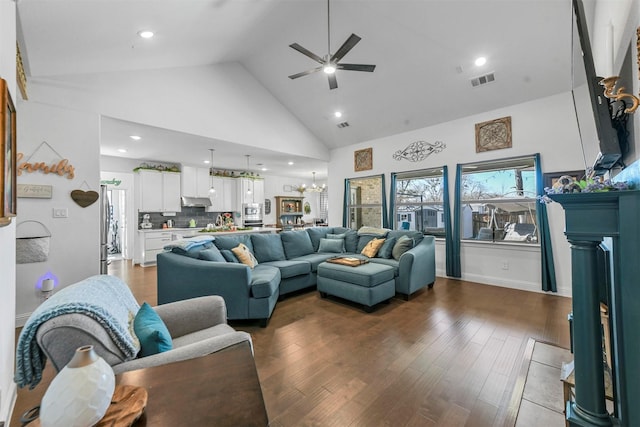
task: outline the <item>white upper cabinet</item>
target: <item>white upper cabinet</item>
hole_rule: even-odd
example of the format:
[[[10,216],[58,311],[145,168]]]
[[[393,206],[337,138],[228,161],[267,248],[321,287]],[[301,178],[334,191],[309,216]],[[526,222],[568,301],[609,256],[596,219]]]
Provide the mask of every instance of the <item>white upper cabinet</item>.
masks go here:
[[[136,173],[135,180],[135,187],[138,211],[147,212],[181,212],[180,193],[181,180],[179,173],[171,172],[163,172],[152,170],[140,170]]]
[[[210,186],[209,177],[209,168],[202,168],[187,166],[183,166],[182,170],[181,191],[181,196],[192,197],[209,197],[209,190]]]
[[[240,205],[247,203],[264,203],[264,181],[260,179],[240,178],[240,184],[238,187],[238,197]],[[250,192],[247,190],[251,190]]]

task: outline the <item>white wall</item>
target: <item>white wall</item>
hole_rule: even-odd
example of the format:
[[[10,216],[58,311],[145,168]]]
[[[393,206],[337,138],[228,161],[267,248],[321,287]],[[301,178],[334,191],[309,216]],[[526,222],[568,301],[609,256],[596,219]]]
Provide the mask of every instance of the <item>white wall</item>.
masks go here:
[[[451,202],[454,195],[454,179],[457,164],[540,153],[543,172],[553,172],[584,169],[581,147],[577,130],[571,95],[566,93],[485,113],[438,125],[338,149],[332,150],[329,166],[329,202],[331,206],[342,206],[343,180],[348,178],[386,173],[387,194],[390,194],[389,173],[448,165],[449,170]],[[514,246],[498,249],[492,246],[462,243],[462,279],[528,290],[540,290],[540,259],[539,250],[524,249]],[[511,115],[512,120],[513,148],[479,153],[475,151],[475,123]],[[563,210],[550,206],[550,224],[559,294],[570,295],[570,270],[564,266],[570,264],[569,247],[562,233],[564,228]],[[393,159],[393,153],[418,140],[430,142],[443,141],[447,146],[441,153],[433,154],[423,161],[414,163],[404,160],[398,161]],[[353,172],[353,151],[368,147],[373,147],[373,170]],[[436,254],[438,267],[437,274],[444,277],[444,245],[438,245]],[[329,223],[333,226],[342,224],[342,210],[330,208]],[[508,261],[508,270],[502,270],[503,260]]]
[[[8,422],[16,395],[16,386],[13,381],[15,353],[15,285],[16,279],[15,256],[15,230],[16,218],[14,218],[9,226],[0,227],[0,246],[2,247],[0,259],[0,318],[0,421]],[[0,0],[0,77],[7,81],[10,93],[16,107],[18,124],[22,118],[20,106],[17,102],[19,96],[16,85],[16,42],[15,3],[10,0]],[[17,204],[18,215],[21,211],[20,203]],[[18,147],[20,147],[20,141],[18,132]]]
[[[99,202],[84,208],[75,203],[70,196],[72,190],[99,191],[99,118],[96,114],[76,111],[43,104],[30,100],[21,104],[18,132],[20,142],[18,151],[24,154],[24,160],[49,164],[59,161],[62,156],[75,168],[73,179],[53,174],[45,174],[41,172],[23,173],[17,178],[19,184],[44,184],[53,186],[52,199],[32,199],[22,198],[18,200],[19,211],[17,235],[36,225],[23,221],[32,220],[41,222],[51,233],[49,257],[45,262],[17,264],[16,303],[16,322],[21,326],[31,313],[42,301],[39,293],[35,288],[41,276],[49,272],[58,277],[60,288],[99,273]],[[53,208],[68,209],[68,218],[53,218]],[[38,149],[44,140],[56,151],[54,152],[44,146]]]
[[[40,101],[98,113],[110,117],[256,147],[283,152],[289,154],[328,160],[328,149],[314,136],[237,62],[210,66],[121,72],[52,78],[36,78],[31,81],[30,97]]]

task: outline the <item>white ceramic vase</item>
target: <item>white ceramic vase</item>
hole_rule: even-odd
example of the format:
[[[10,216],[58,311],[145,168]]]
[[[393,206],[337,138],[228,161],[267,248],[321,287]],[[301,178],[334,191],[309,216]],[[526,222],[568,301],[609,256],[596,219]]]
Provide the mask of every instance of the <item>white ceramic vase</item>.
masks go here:
[[[73,358],[58,374],[52,381],[43,398],[40,410],[40,419],[42,427],[89,427],[95,425],[105,414],[110,404],[115,388],[115,377],[112,368],[94,351],[93,346],[84,346],[77,349]]]

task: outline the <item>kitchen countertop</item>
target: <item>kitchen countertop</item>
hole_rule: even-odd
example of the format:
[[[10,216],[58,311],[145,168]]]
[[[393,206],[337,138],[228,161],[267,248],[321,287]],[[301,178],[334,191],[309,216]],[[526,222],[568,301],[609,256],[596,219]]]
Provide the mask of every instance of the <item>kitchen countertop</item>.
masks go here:
[[[193,235],[217,235],[238,234],[261,233],[274,233],[282,230],[281,228],[267,227],[255,227],[249,230],[223,231],[200,232],[204,227],[196,227],[194,228],[166,228],[144,229],[138,229],[138,231],[143,233],[154,232],[179,232],[182,234],[185,232],[193,232]]]

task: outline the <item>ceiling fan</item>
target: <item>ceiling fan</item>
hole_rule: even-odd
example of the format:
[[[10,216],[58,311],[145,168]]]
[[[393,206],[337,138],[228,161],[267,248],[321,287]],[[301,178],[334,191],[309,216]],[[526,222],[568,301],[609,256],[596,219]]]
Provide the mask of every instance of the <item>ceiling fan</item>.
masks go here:
[[[355,34],[351,34],[349,37],[335,53],[331,55],[330,50],[331,46],[330,37],[330,9],[329,0],[327,0],[328,34],[328,42],[327,55],[321,57],[317,55],[298,44],[294,43],[289,46],[306,56],[321,64],[321,66],[296,74],[288,76],[291,80],[314,73],[321,70],[327,73],[330,89],[335,89],[338,87],[335,74],[336,70],[343,70],[358,71],[373,72],[376,66],[375,65],[353,64],[346,64],[338,62],[362,39]]]

